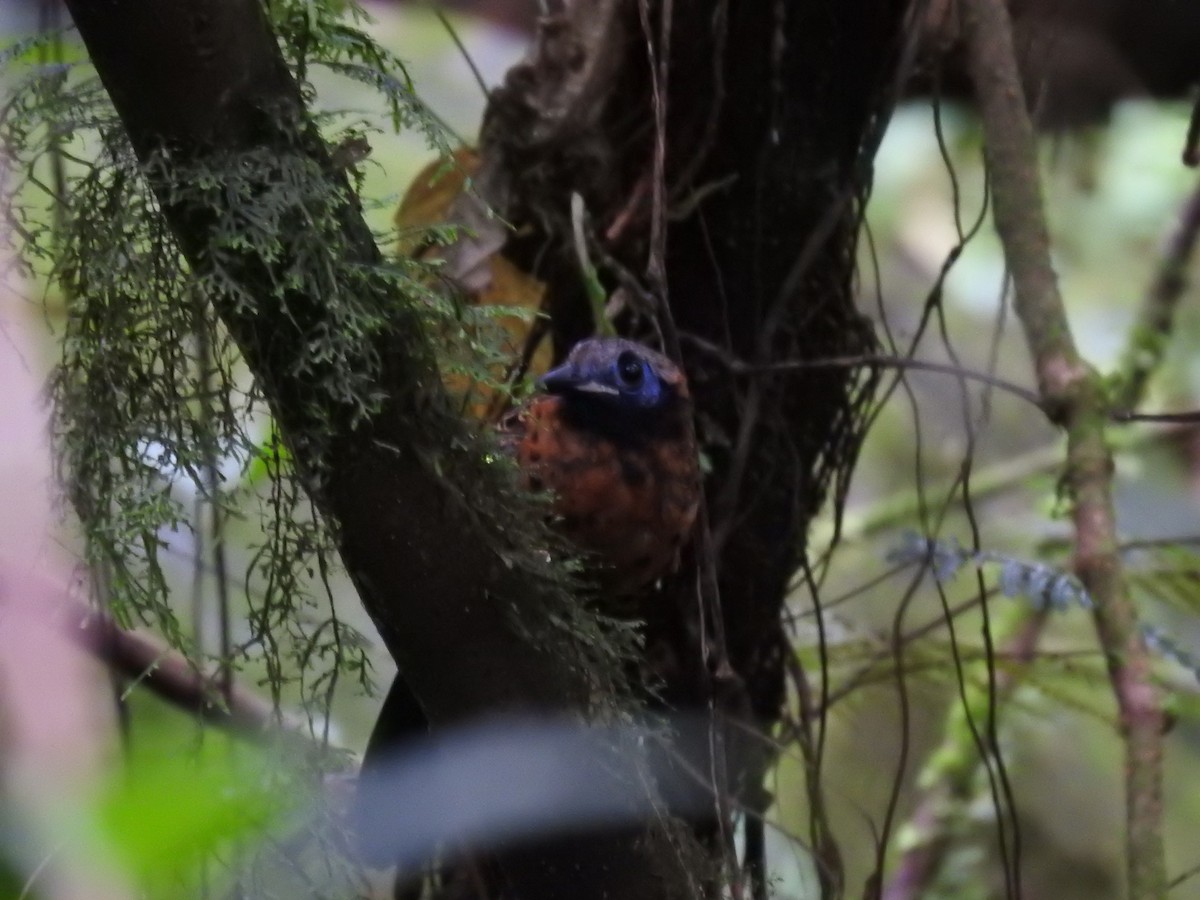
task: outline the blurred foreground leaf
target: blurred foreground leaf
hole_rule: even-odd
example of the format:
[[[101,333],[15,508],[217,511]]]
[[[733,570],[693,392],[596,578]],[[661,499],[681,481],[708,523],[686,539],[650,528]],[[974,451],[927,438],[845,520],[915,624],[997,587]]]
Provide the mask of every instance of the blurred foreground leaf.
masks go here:
[[[147,735],[148,743],[137,755],[136,763],[117,775],[98,801],[90,841],[97,851],[109,855],[152,896],[180,896],[180,891],[196,884],[203,860],[231,856],[230,851],[252,851],[270,830],[277,829],[309,797],[297,773],[263,748],[249,747],[209,734],[199,745],[182,752],[168,736]],[[212,887],[213,871],[203,873]]]

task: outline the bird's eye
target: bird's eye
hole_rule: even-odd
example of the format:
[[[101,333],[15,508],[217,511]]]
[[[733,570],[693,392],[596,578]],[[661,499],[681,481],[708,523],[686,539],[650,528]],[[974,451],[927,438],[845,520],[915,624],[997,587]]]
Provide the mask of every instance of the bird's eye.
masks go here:
[[[617,362],[617,371],[622,384],[629,387],[638,387],[644,379],[644,365],[642,360],[634,353],[626,351],[619,356]]]

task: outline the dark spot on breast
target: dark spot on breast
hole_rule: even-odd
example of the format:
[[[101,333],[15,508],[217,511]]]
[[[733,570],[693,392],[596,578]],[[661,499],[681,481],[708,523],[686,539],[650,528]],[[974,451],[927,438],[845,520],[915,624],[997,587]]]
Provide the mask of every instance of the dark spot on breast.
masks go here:
[[[541,491],[544,487],[544,482],[542,478],[536,475],[528,475],[528,482],[529,490],[536,492]]]
[[[528,458],[531,463],[539,463],[542,457],[540,453],[536,451],[532,451],[528,454]]]
[[[621,476],[623,481],[631,487],[638,488],[644,485],[649,477],[649,472],[645,465],[636,460],[623,456],[620,459]]]

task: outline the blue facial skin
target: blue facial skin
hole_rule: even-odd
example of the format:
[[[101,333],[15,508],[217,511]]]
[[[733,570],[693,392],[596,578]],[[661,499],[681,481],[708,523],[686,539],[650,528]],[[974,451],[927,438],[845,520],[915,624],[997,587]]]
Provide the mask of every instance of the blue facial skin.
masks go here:
[[[611,361],[590,358],[575,362],[570,361],[544,375],[539,381],[539,386],[552,393],[570,395],[607,405],[622,407],[631,410],[649,410],[661,406],[666,399],[664,385],[649,363],[633,352],[624,351]]]
[[[615,355],[586,352],[573,355],[561,366],[545,374],[538,382],[540,388],[563,398],[562,414],[575,428],[626,444],[637,444],[677,435],[684,420],[682,402],[672,386],[663,381],[650,362],[634,349],[625,349]]]

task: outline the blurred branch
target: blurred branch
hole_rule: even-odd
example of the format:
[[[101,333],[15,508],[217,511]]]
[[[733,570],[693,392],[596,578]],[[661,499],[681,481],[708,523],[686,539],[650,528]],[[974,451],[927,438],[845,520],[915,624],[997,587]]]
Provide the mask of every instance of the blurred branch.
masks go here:
[[[0,845],[3,862],[16,862],[27,875],[24,895],[56,900],[126,900],[137,895],[119,865],[90,858],[64,837],[62,813],[69,808],[80,816],[106,773],[114,732],[110,705],[104,702],[105,681],[97,676],[97,668],[60,629],[54,613],[57,597],[47,580],[28,570],[27,564],[0,559],[0,716],[4,724],[4,737],[0,751],[0,787],[5,799],[5,839]]]
[[[76,646],[133,684],[142,686],[172,706],[243,736],[256,737],[281,728],[298,736],[308,737],[298,721],[291,721],[262,696],[226,677],[224,670],[208,677],[186,656],[154,636],[124,628],[106,611],[91,608],[71,598],[68,586],[45,577],[29,583],[35,586],[41,615]]]
[[[267,700],[237,684],[225,669],[213,677],[208,677],[182,654],[152,636],[123,629],[106,612],[71,603],[63,612],[63,628],[78,644],[125,678],[146,688],[165,701],[204,720],[243,734],[256,735],[286,725],[282,714]]]
[[[1113,458],[1106,441],[1105,423],[1110,413],[1100,375],[1078,354],[1050,260],[1050,245],[1037,169],[1035,143],[1014,56],[1011,22],[1002,0],[970,0],[963,6],[963,24],[971,77],[977,94],[984,128],[986,161],[994,190],[994,217],[1015,287],[1015,307],[1033,357],[1043,403],[1052,421],[1067,431],[1066,482],[1072,493],[1075,534],[1075,569],[1096,603],[1095,618],[1120,713],[1126,747],[1126,856],[1129,896],[1134,900],[1163,896],[1166,880],[1162,825],[1162,743],[1163,717],[1119,552],[1111,490]]]
[[[1113,392],[1112,405],[1117,411],[1134,410],[1143,397],[1148,380],[1161,363],[1169,341],[1176,309],[1188,285],[1186,273],[1200,235],[1200,183],[1181,207],[1175,229],[1168,238],[1153,281],[1146,295],[1119,365],[1116,386]]]
[[[901,860],[883,896],[889,900],[917,897],[936,877],[960,819],[957,815],[974,800],[977,788],[973,777],[978,768],[973,737],[963,726],[963,707],[958,705],[949,712],[942,743],[919,778],[921,794],[903,836]],[[1162,359],[1174,311],[1186,285],[1183,274],[1200,232],[1200,187],[1185,202],[1177,227],[1168,241],[1124,358],[1113,404],[1118,410],[1136,407],[1150,376]],[[1046,615],[1019,605],[998,622],[996,628],[1003,645],[995,657],[1016,660],[1023,665],[1002,667],[996,674],[996,703],[1003,706],[1026,675]],[[971,499],[975,501],[1026,483],[1031,476],[1051,473],[1061,462],[1061,447],[1053,446],[1038,449],[979,471],[972,479]],[[861,539],[908,521],[918,512],[920,499],[916,492],[905,492],[860,514],[848,513],[842,533],[845,540]],[[1114,452],[1134,451],[1178,433],[1174,429],[1143,431],[1114,442]],[[969,705],[981,705],[983,678],[968,679]],[[1119,411],[1112,416],[1117,422],[1125,419]]]
[[[1191,410],[1187,411],[1151,413],[1118,412],[1113,414],[1114,421],[1121,422],[1135,422],[1184,425],[1200,423],[1200,410]]]
[[[973,502],[984,500],[1017,488],[1027,487],[1031,478],[1051,474],[1061,465],[1062,447],[1058,445],[1047,445],[978,469],[972,473],[970,497]],[[922,506],[921,493],[915,490],[901,491],[861,509],[848,510],[844,515],[841,536],[843,542],[854,542],[909,523],[916,517]],[[1177,429],[1140,429],[1135,432],[1123,431],[1112,440],[1114,454],[1137,451],[1178,434]],[[927,494],[949,494],[948,489],[927,490]],[[956,493],[952,502],[964,502],[961,493]]]

